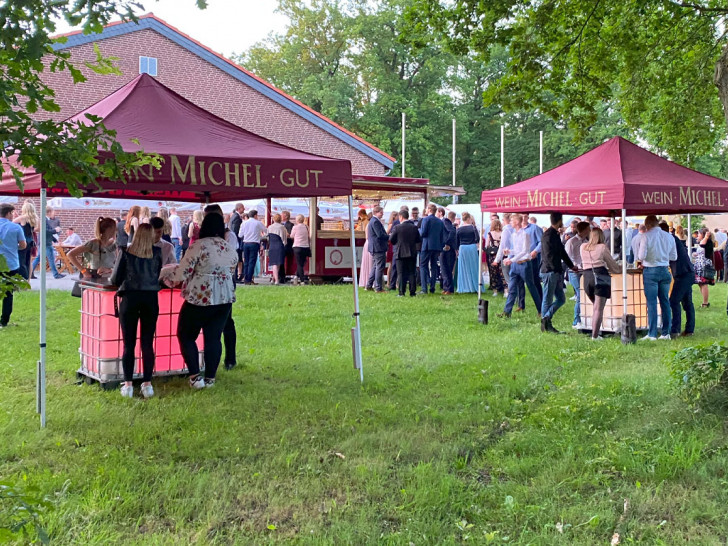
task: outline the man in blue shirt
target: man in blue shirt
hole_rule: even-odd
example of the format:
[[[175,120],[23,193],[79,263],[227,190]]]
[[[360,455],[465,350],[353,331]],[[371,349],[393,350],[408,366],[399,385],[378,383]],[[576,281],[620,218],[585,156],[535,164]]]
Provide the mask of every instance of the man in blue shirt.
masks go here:
[[[20,265],[18,251],[25,249],[27,245],[22,227],[18,224],[12,222],[14,207],[9,204],[2,204],[0,207],[0,255],[4,258],[8,271],[0,273],[4,277],[16,275],[19,273]],[[2,299],[2,312],[0,316],[0,328],[4,328],[8,325],[13,306],[13,295],[12,291],[7,291]]]
[[[543,293],[540,275],[542,242],[543,230],[537,225],[535,216],[530,218],[526,212],[523,219],[523,228],[529,236],[530,242],[531,270],[533,277],[533,283],[539,295],[539,300],[543,300]]]

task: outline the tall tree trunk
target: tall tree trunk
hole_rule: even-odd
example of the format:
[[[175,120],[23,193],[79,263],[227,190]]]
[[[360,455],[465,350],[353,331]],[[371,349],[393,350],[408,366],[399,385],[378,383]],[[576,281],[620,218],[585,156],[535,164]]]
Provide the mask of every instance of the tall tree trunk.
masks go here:
[[[728,125],[728,44],[723,49],[721,54],[715,66],[714,79],[714,83],[718,89],[720,100],[722,104],[727,123]]]

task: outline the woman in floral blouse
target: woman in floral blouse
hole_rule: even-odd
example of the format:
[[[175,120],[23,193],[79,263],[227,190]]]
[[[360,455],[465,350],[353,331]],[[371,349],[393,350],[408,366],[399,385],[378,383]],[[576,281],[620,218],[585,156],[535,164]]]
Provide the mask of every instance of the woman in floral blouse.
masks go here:
[[[205,217],[201,225],[199,239],[190,246],[170,280],[177,283],[182,283],[182,294],[185,300],[180,311],[177,335],[183,357],[190,373],[190,386],[195,389],[210,387],[214,384],[215,377],[222,353],[221,334],[231,312],[235,296],[233,281],[233,271],[237,264],[238,258],[235,248],[225,240],[225,227],[223,217],[217,214],[210,214]],[[196,341],[201,329],[204,336],[204,355],[205,367],[204,380],[199,374],[199,355]]]

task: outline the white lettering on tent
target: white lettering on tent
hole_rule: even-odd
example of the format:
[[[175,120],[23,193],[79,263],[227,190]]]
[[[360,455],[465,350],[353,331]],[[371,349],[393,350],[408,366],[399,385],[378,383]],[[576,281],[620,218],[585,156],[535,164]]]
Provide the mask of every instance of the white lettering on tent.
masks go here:
[[[495,203],[496,207],[503,208],[521,208],[521,196],[509,196],[507,197],[495,197]]]
[[[214,177],[214,173],[213,169],[218,168],[222,168],[222,162],[211,162],[208,167],[207,172],[207,176],[209,180],[213,185],[218,186],[224,184],[224,180],[220,179],[219,180]]]
[[[642,192],[643,203],[647,204],[668,205],[672,205],[674,196],[673,196],[672,192],[658,191],[653,192]]]
[[[305,170],[302,177],[299,169],[283,169],[280,173],[279,178],[282,185],[289,188],[295,186],[293,185],[303,188],[307,188],[313,181],[313,183],[317,189],[319,186],[319,175],[324,173],[323,171],[313,170]]]
[[[187,184],[187,178],[190,177],[190,183],[196,186],[197,182],[195,164],[195,156],[188,156],[187,163],[183,170],[181,163],[176,155],[170,155],[171,163],[171,176],[172,184],[177,184],[179,179],[179,184]]]
[[[579,203],[582,205],[600,205],[604,204],[604,197],[607,191],[588,191],[580,194],[579,199]]]
[[[527,196],[528,208],[543,208],[547,207],[556,210],[560,208],[569,207],[573,205],[570,198],[570,191],[554,191],[542,192],[537,189],[532,192],[528,189]]]
[[[150,182],[154,181],[153,165],[149,164],[151,165],[133,167],[132,170],[135,180],[138,181],[140,180],[140,173]],[[145,167],[147,170],[145,173]]]
[[[716,190],[696,190],[689,187],[680,187],[680,205],[694,206],[723,207],[724,203],[722,197],[721,192]]]

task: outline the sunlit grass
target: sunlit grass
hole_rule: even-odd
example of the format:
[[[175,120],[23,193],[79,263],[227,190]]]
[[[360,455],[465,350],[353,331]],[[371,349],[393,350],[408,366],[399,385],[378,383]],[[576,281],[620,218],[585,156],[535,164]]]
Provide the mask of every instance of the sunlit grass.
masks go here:
[[[655,543],[723,543],[728,535],[725,506],[728,501],[728,458],[722,410],[693,412],[671,393],[663,357],[674,348],[725,338],[725,285],[712,290],[710,310],[699,310],[697,334],[693,339],[622,346],[616,338],[596,344],[570,330],[571,303],[558,314],[554,325],[569,332],[563,336],[542,335],[533,309],[506,322],[494,318],[504,300],[491,303],[491,325],[478,324],[474,296],[397,298],[392,294],[362,293],[362,326],[365,380],[363,387],[352,365],[350,338],[352,297],[350,287],[258,287],[240,291],[235,313],[238,330],[238,368],[221,372],[215,389],[192,393],[181,378],[155,384],[157,398],[124,400],[117,393],[77,384],[79,301],[62,292],[49,294],[48,377],[48,429],[39,431],[34,401],[38,294],[24,293],[16,298],[15,328],[1,331],[0,477],[39,487],[58,503],[42,520],[55,543],[220,544],[291,540],[318,543],[453,543],[468,539],[477,543],[608,544],[627,497],[632,506],[623,525],[624,541]]]

